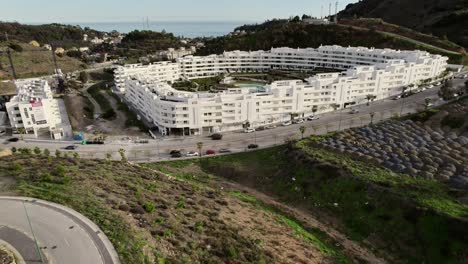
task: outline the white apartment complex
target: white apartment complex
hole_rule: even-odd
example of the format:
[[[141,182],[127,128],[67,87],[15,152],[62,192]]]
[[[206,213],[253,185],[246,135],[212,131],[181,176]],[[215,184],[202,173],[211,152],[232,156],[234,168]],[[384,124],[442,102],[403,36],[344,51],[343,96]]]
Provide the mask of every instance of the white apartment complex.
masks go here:
[[[18,130],[24,128],[24,133],[33,133],[36,137],[44,133],[49,133],[50,137],[54,139],[62,139],[72,137],[72,131],[65,107],[63,101],[59,99],[54,99],[51,89],[46,80],[38,79],[31,79],[27,80],[21,80],[16,82],[17,90],[17,95],[12,98],[6,105],[7,111],[12,128]]]
[[[269,51],[259,51],[247,52],[239,51],[225,52],[221,55],[199,56],[189,56],[179,59],[174,63],[165,62],[146,66],[136,65],[129,65],[119,68],[116,72],[116,85],[125,95],[126,100],[142,115],[151,122],[164,134],[176,131],[186,134],[199,134],[234,130],[249,126],[253,127],[290,120],[292,116],[308,116],[318,112],[333,111],[332,105],[337,104],[342,108],[351,105],[365,103],[367,94],[373,95],[378,100],[401,93],[402,87],[439,76],[446,70],[448,58],[421,51],[403,51],[357,47],[322,46],[316,49],[310,48],[304,49],[276,48]],[[297,80],[277,81],[265,86],[231,88],[217,93],[198,93],[178,91],[169,85],[176,80],[201,78],[237,72],[261,72],[275,69],[301,71],[311,71],[317,68],[329,68],[341,70],[335,73],[317,74],[305,80]]]

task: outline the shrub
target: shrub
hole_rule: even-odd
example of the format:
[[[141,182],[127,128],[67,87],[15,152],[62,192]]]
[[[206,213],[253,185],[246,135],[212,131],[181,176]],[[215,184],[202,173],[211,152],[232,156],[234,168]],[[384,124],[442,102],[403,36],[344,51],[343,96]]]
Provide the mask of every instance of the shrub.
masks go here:
[[[31,154],[31,150],[28,148],[20,148],[19,151],[21,154],[27,155]]]
[[[39,147],[35,147],[33,151],[36,155],[42,154],[41,153],[41,151]]]
[[[442,127],[443,126],[447,126],[453,129],[457,129],[462,127],[463,126],[465,122],[465,118],[462,116],[447,115],[441,122]]]
[[[21,52],[23,51],[23,47],[21,45],[14,43],[10,43],[9,45],[9,49],[10,48],[17,52]]]
[[[21,171],[23,168],[21,164],[15,163],[13,166],[13,170],[16,171]]]
[[[103,113],[101,117],[108,120],[113,119],[116,117],[116,111],[115,113],[114,109],[109,109]]]
[[[49,157],[50,153],[51,152],[47,149],[44,149],[43,154],[45,157]]]
[[[80,157],[80,155],[76,152],[73,153],[73,158],[75,159],[79,159]]]
[[[55,152],[55,155],[57,158],[61,157],[61,151],[57,149]]]
[[[50,173],[44,173],[46,174],[42,175],[42,181],[46,182],[50,182],[52,181],[52,177]]]
[[[53,174],[60,177],[64,177],[65,175],[66,170],[64,166],[60,164],[58,164],[55,168],[53,172]]]
[[[12,153],[16,153],[17,152],[17,148],[16,147],[12,147],[11,149]]]
[[[152,202],[148,201],[144,203],[143,207],[147,213],[151,213],[154,212],[155,208],[155,204]]]

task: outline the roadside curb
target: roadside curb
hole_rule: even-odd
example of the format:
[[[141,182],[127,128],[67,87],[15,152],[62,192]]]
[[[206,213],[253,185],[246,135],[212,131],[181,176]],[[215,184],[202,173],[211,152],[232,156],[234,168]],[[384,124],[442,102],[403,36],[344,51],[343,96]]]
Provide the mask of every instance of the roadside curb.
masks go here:
[[[120,264],[120,261],[118,255],[109,239],[99,227],[94,223],[86,217],[78,212],[68,207],[58,204],[34,198],[26,197],[0,196],[0,200],[18,201],[32,203],[54,210],[68,217],[74,221],[82,227],[88,234],[96,245],[97,248],[100,253],[104,263],[115,264]],[[103,248],[107,249],[103,252],[100,248]]]

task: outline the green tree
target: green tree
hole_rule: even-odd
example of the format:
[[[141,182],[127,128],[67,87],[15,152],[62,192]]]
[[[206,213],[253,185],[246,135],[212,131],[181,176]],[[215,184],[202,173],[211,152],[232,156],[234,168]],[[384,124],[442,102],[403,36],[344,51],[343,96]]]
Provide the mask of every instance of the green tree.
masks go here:
[[[199,152],[199,155],[201,158],[202,154],[203,142],[198,142],[197,144],[197,148]]]
[[[371,101],[372,101],[377,97],[371,94],[367,94],[369,95],[366,95],[367,105],[369,106]]]
[[[36,155],[42,154],[41,153],[41,151],[39,147],[35,147],[33,151]]]
[[[17,152],[17,148],[16,147],[12,147],[11,149],[12,153],[16,153]]]
[[[55,152],[55,156],[58,158],[62,157],[61,156],[61,151],[57,149]]]
[[[125,155],[126,151],[125,149],[119,149],[119,151],[118,151],[121,157],[121,161],[123,162],[127,162],[127,159]]]
[[[305,138],[304,137],[305,131],[306,133],[306,127],[304,126],[300,126],[299,128],[301,135],[301,139]]]
[[[44,149],[43,154],[45,157],[49,157],[50,155],[50,151],[48,149]]]
[[[85,71],[81,71],[79,75],[79,80],[83,83],[87,83],[89,80],[89,73]]]
[[[428,109],[431,104],[432,100],[431,98],[425,98],[425,103],[424,104],[426,111]]]

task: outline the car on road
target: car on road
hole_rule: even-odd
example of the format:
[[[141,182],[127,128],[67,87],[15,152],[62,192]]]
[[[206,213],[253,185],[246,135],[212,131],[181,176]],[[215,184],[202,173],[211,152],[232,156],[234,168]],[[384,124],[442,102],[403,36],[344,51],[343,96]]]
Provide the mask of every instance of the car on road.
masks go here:
[[[438,82],[434,84],[437,86],[439,86],[443,83],[440,82]]]
[[[216,154],[216,151],[214,150],[207,150],[206,153],[206,155],[212,155]]]
[[[348,113],[352,114],[356,114],[359,113],[359,110],[355,109],[353,109]]]
[[[78,147],[74,145],[70,145],[64,148],[66,150],[74,150],[78,148]]]
[[[258,147],[258,145],[256,144],[249,144],[248,147],[248,149],[257,149]]]
[[[284,122],[280,125],[285,126],[289,126],[293,123],[291,121],[287,121],[285,122]]]
[[[219,133],[215,133],[210,136],[212,140],[221,140],[223,137],[223,135]]]
[[[228,149],[227,149],[223,148],[225,149],[221,149],[217,152],[223,154],[228,153],[232,153],[232,151]]]
[[[434,88],[434,84],[433,86],[432,84],[428,86],[427,89],[429,89]]]
[[[18,142],[19,140],[19,138],[15,137],[8,139],[9,142]]]
[[[276,125],[268,125],[264,127],[266,128],[264,129],[272,129],[276,128]]]
[[[199,156],[199,153],[194,151],[191,151],[187,152],[186,156],[189,157],[194,157]]]
[[[304,123],[304,120],[302,119],[297,119],[293,120],[294,125],[295,124],[299,124]]]
[[[310,121],[316,120],[320,119],[318,116],[314,115],[312,116],[307,117],[307,120]]]
[[[393,96],[392,100],[398,100],[402,98],[402,96],[400,95],[398,95],[394,97]]]
[[[179,158],[183,156],[181,152],[182,151],[176,150],[172,150],[170,153],[171,157],[174,158]]]
[[[244,133],[252,133],[256,131],[254,128],[245,128],[244,131]]]

